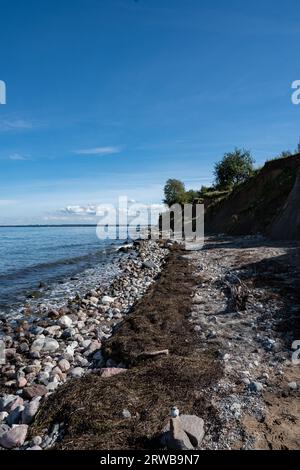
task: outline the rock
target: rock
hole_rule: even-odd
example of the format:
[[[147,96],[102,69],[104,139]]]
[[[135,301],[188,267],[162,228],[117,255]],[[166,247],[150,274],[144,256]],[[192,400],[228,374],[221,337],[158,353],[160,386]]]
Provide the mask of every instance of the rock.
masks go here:
[[[26,450],[33,451],[42,450],[42,448],[40,446],[36,445],[31,447],[26,448]]]
[[[21,377],[17,380],[17,384],[18,388],[22,388],[26,386],[27,382],[28,381],[24,378],[26,377]]]
[[[259,382],[251,382],[249,385],[249,387],[250,391],[255,392],[261,392],[263,389],[263,384],[262,384]]]
[[[42,437],[40,436],[35,436],[32,440],[32,445],[36,446],[40,446],[42,443]]]
[[[69,361],[66,359],[61,359],[60,361],[59,359],[58,365],[62,372],[67,372],[70,368],[71,367]]]
[[[2,437],[6,432],[10,430],[10,427],[6,424],[2,423],[1,425],[0,423],[0,437]]]
[[[21,353],[25,353],[29,351],[29,347],[27,343],[25,342],[23,342],[19,345],[18,350]]]
[[[1,412],[0,413],[0,422],[4,421],[8,416],[8,413],[4,411],[3,411]]]
[[[49,382],[47,385],[47,389],[49,392],[53,392],[54,391],[58,388],[59,384],[60,383],[56,382],[52,381],[54,382]]]
[[[100,350],[95,353],[94,353],[92,358],[94,363],[95,367],[100,368],[105,364],[105,360],[104,359],[101,351]]]
[[[110,368],[103,368],[100,370],[100,374],[102,378],[106,378],[111,377],[118,374],[123,373],[127,371],[127,369],[117,368],[112,367]]]
[[[150,261],[144,261],[142,265],[143,268],[149,269],[153,269],[157,268],[156,264],[154,262]]]
[[[6,409],[9,404],[10,403],[17,398],[15,395],[11,395],[5,394],[0,399],[0,411],[5,411]]]
[[[13,400],[6,406],[5,411],[7,411],[9,413],[15,409],[19,406],[23,406],[24,402],[22,398],[18,396]]]
[[[198,447],[202,441],[204,436],[204,423],[203,419],[198,417],[194,415],[181,415],[179,416],[182,426],[182,427],[185,432],[188,436],[191,442],[194,447]]]
[[[46,337],[44,341],[44,343],[42,349],[43,352],[55,352],[58,348],[59,350],[59,343],[53,338]]]
[[[101,303],[105,305],[108,305],[114,302],[115,300],[115,299],[109,296],[105,296],[101,299]]]
[[[72,326],[73,322],[71,318],[69,316],[65,315],[63,315],[63,316],[59,318],[58,323],[60,326],[67,327],[67,328]]]
[[[26,404],[24,410],[23,410],[21,419],[23,424],[31,424],[38,410],[40,403],[40,397],[36,397]]]
[[[34,340],[31,346],[30,351],[32,353],[38,353],[42,350],[44,343],[45,339],[44,335],[41,335],[41,336]]]
[[[129,410],[125,409],[123,409],[122,413],[122,417],[126,419],[127,419],[131,418],[131,414]]]
[[[80,367],[76,367],[74,368],[70,371],[70,375],[74,378],[78,378],[82,377],[84,373],[84,369]]]
[[[288,384],[288,388],[291,390],[297,390],[297,383],[295,382],[291,382]]]
[[[31,400],[33,398],[37,397],[41,397],[47,394],[48,390],[47,390],[46,386],[42,385],[32,385],[28,387],[26,387],[23,389],[23,393],[24,397]]]
[[[54,326],[50,326],[45,329],[46,332],[51,336],[57,336],[61,331],[61,327],[58,325],[52,325]]]
[[[49,372],[40,372],[37,377],[37,381],[42,384],[46,386],[48,384],[49,378],[50,377]]]
[[[24,406],[17,406],[9,415],[6,420],[7,424],[11,426],[14,424],[19,424],[21,420],[21,416],[24,409]]]
[[[193,447],[186,433],[184,432],[180,418],[179,416],[175,418],[171,418],[162,435],[161,440],[161,444],[169,449],[174,450],[192,450]]]
[[[0,437],[0,446],[1,446],[7,449],[10,449],[21,446],[25,441],[27,434],[28,430],[28,426],[24,424],[20,425],[15,426]]]

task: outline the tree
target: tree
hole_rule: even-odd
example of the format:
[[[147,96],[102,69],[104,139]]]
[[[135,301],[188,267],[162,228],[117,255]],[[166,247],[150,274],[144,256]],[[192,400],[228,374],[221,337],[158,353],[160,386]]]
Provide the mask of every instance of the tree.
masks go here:
[[[214,172],[216,181],[216,185],[221,189],[226,189],[230,188],[239,183],[246,181],[250,177],[253,172],[253,167],[254,161],[249,150],[235,148],[233,152],[226,153],[221,161],[215,164]]]
[[[168,205],[169,207],[176,203],[183,204],[186,202],[186,195],[184,183],[178,180],[174,179],[169,179],[166,183],[164,189],[164,197],[165,195],[164,203]]]

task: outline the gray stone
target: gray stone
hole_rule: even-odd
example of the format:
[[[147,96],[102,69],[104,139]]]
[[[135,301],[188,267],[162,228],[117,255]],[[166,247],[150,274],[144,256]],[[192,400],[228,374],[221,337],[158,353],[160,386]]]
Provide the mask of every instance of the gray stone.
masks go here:
[[[0,412],[0,422],[2,422],[7,418],[8,414],[7,412],[3,411],[4,412]]]
[[[53,392],[54,391],[58,388],[59,384],[58,382],[50,382],[47,384],[47,388],[49,392]]]
[[[204,423],[203,419],[198,417],[194,415],[181,415],[179,416],[182,426],[182,427],[185,432],[188,436],[193,446],[196,447],[202,442],[204,435]]]
[[[67,328],[72,326],[73,322],[71,318],[69,316],[65,315],[60,318],[59,317],[58,323],[59,325]]]
[[[61,359],[60,361],[59,359],[58,365],[62,372],[67,372],[70,368],[70,364],[68,360],[66,359]]]
[[[2,423],[1,425],[0,423],[0,436],[1,438],[3,434],[4,435],[8,430],[9,432],[10,428],[7,424]]]
[[[0,411],[5,411],[10,402],[11,402],[17,398],[15,395],[9,394],[11,395],[5,394],[0,399]]]
[[[288,384],[288,388],[291,390],[297,390],[297,383],[295,382],[291,382]]]
[[[47,337],[46,339],[45,337],[44,343],[42,349],[43,352],[55,352],[59,347],[59,343],[53,338],[51,338]]]
[[[171,418],[168,424],[164,430],[161,439],[161,444],[169,449],[174,450],[191,450],[194,448],[189,438],[183,429],[181,421],[179,417]]]
[[[36,397],[26,404],[24,409],[22,413],[22,423],[25,424],[30,424],[32,423],[40,405],[40,397]]]
[[[151,261],[144,261],[142,265],[144,269],[145,268],[150,269],[155,269],[157,267],[155,263]]]
[[[262,384],[259,382],[253,381],[255,382],[251,382],[249,386],[250,391],[255,392],[259,392],[263,391],[263,384]]]
[[[74,368],[70,371],[70,375],[74,378],[78,378],[82,377],[82,376],[84,373],[84,369],[80,367],[76,367]]]
[[[32,353],[39,353],[42,349],[44,345],[45,339],[44,335],[40,335],[42,336],[37,337],[33,342],[31,346],[30,351]]]
[[[24,424],[20,425],[17,425],[13,427],[13,428],[9,430],[0,437],[0,446],[1,446],[7,449],[10,449],[21,446],[25,441],[27,434],[28,430],[28,426]]]
[[[6,420],[7,424],[11,426],[14,424],[19,424],[21,420],[22,413],[24,409],[24,406],[17,406],[13,411],[12,410]]]
[[[32,445],[36,446],[40,446],[42,443],[42,437],[40,436],[35,436],[32,440]]]
[[[122,413],[122,417],[126,419],[127,419],[131,418],[131,414],[129,410],[125,409],[123,409]]]

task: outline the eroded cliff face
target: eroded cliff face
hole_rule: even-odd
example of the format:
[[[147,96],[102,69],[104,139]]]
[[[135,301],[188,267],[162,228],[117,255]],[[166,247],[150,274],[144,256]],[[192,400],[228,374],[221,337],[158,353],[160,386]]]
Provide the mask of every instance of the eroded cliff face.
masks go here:
[[[206,234],[217,233],[224,233],[232,235],[243,235],[260,233],[278,239],[300,239],[300,154],[294,156],[267,162],[263,168],[247,182],[241,185],[226,198],[208,207],[205,216],[205,226]]]
[[[300,240],[300,169],[299,169],[294,186],[289,195],[285,204],[277,218],[274,221],[271,232],[271,237],[275,239]]]

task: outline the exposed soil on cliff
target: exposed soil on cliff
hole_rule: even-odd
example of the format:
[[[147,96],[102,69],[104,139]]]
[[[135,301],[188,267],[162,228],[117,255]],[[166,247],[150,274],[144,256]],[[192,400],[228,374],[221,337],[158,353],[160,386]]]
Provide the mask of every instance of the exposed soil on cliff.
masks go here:
[[[225,233],[231,235],[243,235],[260,233],[276,239],[289,240],[300,240],[300,225],[299,212],[300,190],[300,154],[286,158],[283,158],[267,162],[262,169],[256,172],[250,180],[240,185],[231,193],[227,196],[210,203],[205,215],[205,227],[206,233]]]

